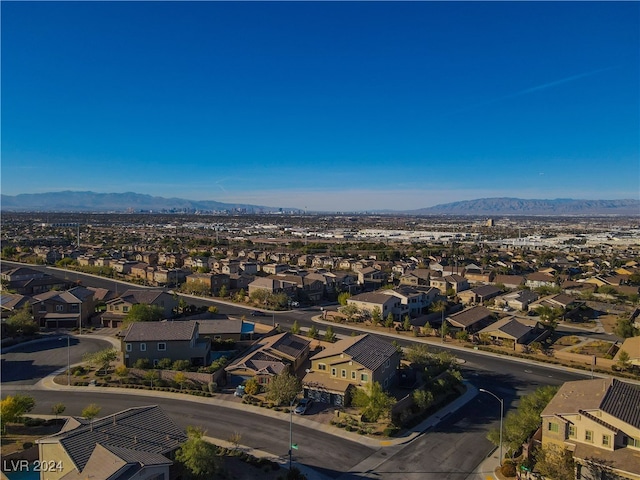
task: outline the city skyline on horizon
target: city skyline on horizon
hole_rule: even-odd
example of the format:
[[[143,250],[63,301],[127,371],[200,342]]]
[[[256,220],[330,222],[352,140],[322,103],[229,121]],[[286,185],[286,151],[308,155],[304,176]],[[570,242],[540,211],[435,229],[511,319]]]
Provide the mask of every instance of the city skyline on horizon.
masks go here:
[[[456,201],[501,197],[532,199],[638,199],[640,191],[640,76],[638,3],[528,2],[246,2],[108,2],[4,2],[2,6],[2,193],[11,195],[69,190],[105,193],[132,192],[161,197],[301,208],[312,210],[413,210]]]

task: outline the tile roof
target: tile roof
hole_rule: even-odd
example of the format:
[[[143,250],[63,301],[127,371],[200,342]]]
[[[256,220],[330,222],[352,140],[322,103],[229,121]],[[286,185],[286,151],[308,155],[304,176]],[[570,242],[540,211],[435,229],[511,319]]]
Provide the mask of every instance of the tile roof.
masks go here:
[[[498,330],[506,334],[514,339],[519,339],[525,336],[531,332],[532,328],[519,322],[515,317],[506,317],[479,331],[478,333],[490,333]]]
[[[599,407],[605,412],[636,428],[640,428],[640,386],[614,379]]]
[[[160,322],[135,322],[131,324],[125,335],[124,342],[168,341],[189,341],[195,334],[198,327],[198,322],[194,321],[162,321]]]
[[[122,300],[132,304],[152,304],[157,300],[159,296],[166,292],[162,290],[140,289],[129,289],[123,293],[120,297]]]
[[[364,334],[358,336],[345,338],[338,341],[312,357],[312,360],[322,359],[342,353],[349,356],[356,362],[371,370],[375,371],[379,367],[396,353],[396,349],[391,343],[368,334]]]
[[[183,431],[156,405],[131,408],[76,427],[44,438],[37,441],[39,443],[60,443],[80,472],[84,470],[97,444],[101,445],[115,453],[123,451],[118,449],[134,450],[151,454],[165,454],[178,448],[187,438]]]
[[[217,319],[197,320],[200,335],[225,334],[238,334],[242,332],[243,320],[241,319],[227,318],[229,319]]]
[[[492,312],[486,308],[482,306],[477,306],[462,311],[458,313],[450,315],[448,318],[450,322],[460,325],[466,328],[474,324],[489,318],[493,316]]]

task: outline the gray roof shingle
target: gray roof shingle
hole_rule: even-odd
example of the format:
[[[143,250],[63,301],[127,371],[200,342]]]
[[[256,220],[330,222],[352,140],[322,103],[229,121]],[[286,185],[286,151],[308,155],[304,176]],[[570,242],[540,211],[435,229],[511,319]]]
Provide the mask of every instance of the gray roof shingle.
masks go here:
[[[170,341],[189,341],[193,337],[198,326],[198,322],[194,321],[163,321],[161,322],[136,322],[131,324],[125,335],[124,342]]]

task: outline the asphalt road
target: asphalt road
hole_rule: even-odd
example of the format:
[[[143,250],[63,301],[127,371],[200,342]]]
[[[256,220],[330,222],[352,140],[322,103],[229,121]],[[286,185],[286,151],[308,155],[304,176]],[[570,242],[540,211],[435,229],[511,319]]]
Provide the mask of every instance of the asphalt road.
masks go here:
[[[53,334],[47,338],[4,349],[1,356],[0,365],[1,378],[3,390],[8,386],[23,385],[34,385],[41,379],[59,369],[82,361],[83,355],[90,352],[95,352],[112,346],[109,342],[96,338],[83,338],[81,342],[75,337],[64,334],[59,335]]]

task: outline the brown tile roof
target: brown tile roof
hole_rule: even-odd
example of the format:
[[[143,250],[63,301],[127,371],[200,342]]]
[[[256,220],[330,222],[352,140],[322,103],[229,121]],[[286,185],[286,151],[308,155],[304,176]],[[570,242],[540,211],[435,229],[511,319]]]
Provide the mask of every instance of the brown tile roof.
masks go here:
[[[199,322],[193,321],[163,321],[159,322],[135,322],[131,324],[125,335],[124,342],[168,341],[189,341],[194,335]]]
[[[488,319],[493,316],[493,312],[482,306],[476,306],[448,316],[448,320],[453,324],[466,328],[477,323]]]

